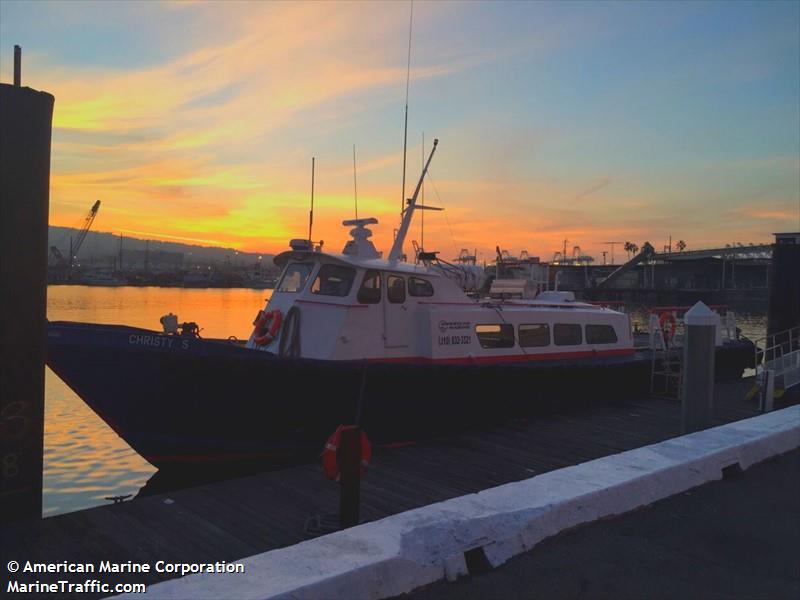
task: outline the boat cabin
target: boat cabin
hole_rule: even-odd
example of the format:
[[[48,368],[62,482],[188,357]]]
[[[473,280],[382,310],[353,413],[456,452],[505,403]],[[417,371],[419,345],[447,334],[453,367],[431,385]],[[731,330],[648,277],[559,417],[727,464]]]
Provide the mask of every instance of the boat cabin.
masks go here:
[[[276,256],[275,263],[282,268],[282,274],[266,307],[265,312],[280,311],[283,322],[274,339],[263,345],[256,344],[254,334],[247,343],[249,347],[286,355],[288,348],[300,348],[288,354],[323,360],[376,360],[456,363],[465,362],[501,362],[632,353],[633,349],[629,317],[623,313],[576,301],[571,293],[548,292],[533,300],[472,300],[459,285],[462,280],[435,265],[383,259],[368,239],[371,234],[364,226],[376,220],[345,221],[356,228],[350,232],[352,237],[341,254],[323,252],[302,240],[292,242],[293,249]]]

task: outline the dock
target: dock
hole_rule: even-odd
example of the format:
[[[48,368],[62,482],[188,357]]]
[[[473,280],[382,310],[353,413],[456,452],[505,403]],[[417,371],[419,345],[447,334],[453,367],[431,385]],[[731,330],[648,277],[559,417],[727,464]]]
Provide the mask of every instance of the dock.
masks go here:
[[[274,549],[290,546],[321,533],[314,523],[329,521],[338,511],[339,486],[325,478],[319,464],[304,464],[234,479],[209,483],[181,490],[138,497],[129,501],[4,527],[1,559],[53,564],[62,561],[99,564],[102,560],[154,564],[160,560],[170,563],[209,563],[235,560]],[[631,401],[567,408],[559,413],[528,420],[513,421],[499,427],[389,447],[377,447],[361,485],[361,522],[373,521],[397,513],[669,439],[681,434],[680,402],[667,399],[643,398]],[[757,402],[743,399],[753,384],[752,377],[716,385],[714,425],[720,425],[758,415]],[[114,583],[131,582],[153,584],[177,575],[152,572],[112,575]],[[85,581],[86,574],[18,574],[18,581]],[[797,392],[782,398],[779,407],[799,402]]]

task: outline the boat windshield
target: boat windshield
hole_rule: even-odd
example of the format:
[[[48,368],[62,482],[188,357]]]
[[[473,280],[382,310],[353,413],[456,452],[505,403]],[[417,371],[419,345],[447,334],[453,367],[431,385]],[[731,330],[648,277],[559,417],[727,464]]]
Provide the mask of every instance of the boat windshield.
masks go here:
[[[313,263],[291,263],[287,268],[277,288],[276,292],[283,292],[296,293],[302,291],[309,276],[313,268]]]
[[[315,294],[333,296],[346,297],[349,293],[356,273],[355,269],[348,267],[330,264],[326,264],[321,267],[315,280],[311,287],[311,293]]]

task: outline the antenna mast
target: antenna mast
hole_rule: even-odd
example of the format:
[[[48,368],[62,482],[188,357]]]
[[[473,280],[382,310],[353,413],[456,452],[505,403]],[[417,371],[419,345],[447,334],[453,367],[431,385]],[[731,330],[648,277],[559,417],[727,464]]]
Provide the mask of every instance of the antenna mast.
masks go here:
[[[312,168],[311,191],[311,206],[309,216],[309,232],[308,236],[309,242],[313,250],[312,233],[313,221],[314,199],[314,186],[315,164],[315,157],[312,157]]]
[[[408,113],[408,106],[410,71],[411,45],[413,17],[413,0],[411,2],[409,29],[408,55],[407,64],[406,98],[405,103],[404,136],[403,164],[402,185],[401,208],[400,214],[402,218],[405,208],[406,197],[405,192],[406,166],[407,150],[407,135]]]
[[[404,241],[407,234],[416,205],[416,201],[429,166],[438,145],[438,139],[434,139],[433,143],[433,147],[416,186],[413,196],[409,199],[408,204],[404,212],[404,216],[389,255],[389,260],[398,260],[402,254]]]
[[[355,214],[355,219],[358,219],[358,213],[357,190],[356,167],[356,148],[354,143],[353,148],[353,158],[354,180],[354,192]]]

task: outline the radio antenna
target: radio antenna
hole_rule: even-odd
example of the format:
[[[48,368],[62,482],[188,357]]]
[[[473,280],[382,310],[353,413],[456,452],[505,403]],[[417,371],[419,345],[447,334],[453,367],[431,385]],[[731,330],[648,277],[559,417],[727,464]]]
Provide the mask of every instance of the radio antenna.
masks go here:
[[[311,206],[309,216],[309,231],[308,238],[313,251],[312,232],[313,222],[314,200],[314,187],[315,165],[315,157],[312,157],[312,166],[311,189]]]
[[[423,210],[421,214],[421,240],[420,245],[422,250],[424,251],[424,217],[425,211]],[[422,156],[421,158],[422,162],[421,164],[424,169],[425,155],[425,135],[423,130],[422,135]],[[421,203],[424,208],[425,205],[425,197],[424,178],[423,181],[421,191]]]
[[[355,219],[358,219],[358,212],[357,189],[356,166],[356,147],[354,143],[353,148],[353,164],[354,186],[354,193],[355,215]]]
[[[406,199],[405,192],[406,167],[407,151],[407,135],[408,113],[408,106],[410,71],[411,46],[412,36],[413,14],[413,0],[412,0],[410,8],[409,34],[408,47],[407,70],[406,92],[405,103],[404,136],[403,162],[402,185],[401,208],[401,221],[405,210]]]

